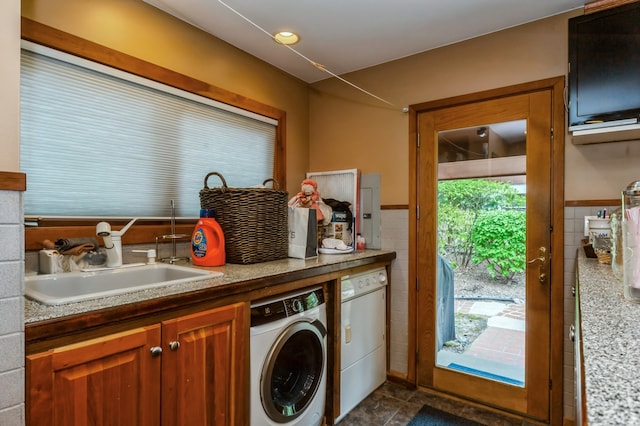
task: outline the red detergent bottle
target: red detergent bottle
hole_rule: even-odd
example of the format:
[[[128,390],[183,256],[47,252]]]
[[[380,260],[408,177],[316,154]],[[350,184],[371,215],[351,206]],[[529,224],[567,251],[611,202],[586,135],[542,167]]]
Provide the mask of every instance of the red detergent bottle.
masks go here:
[[[213,209],[202,209],[200,212],[200,218],[197,223],[193,232],[191,242],[191,255],[193,264],[199,266],[221,266],[226,263],[225,246],[225,241],[223,232],[219,224],[215,219],[215,214]]]

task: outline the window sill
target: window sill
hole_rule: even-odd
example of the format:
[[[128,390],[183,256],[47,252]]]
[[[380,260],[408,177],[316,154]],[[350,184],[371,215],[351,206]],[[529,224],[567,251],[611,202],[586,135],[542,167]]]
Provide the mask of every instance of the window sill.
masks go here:
[[[25,250],[39,250],[43,248],[43,240],[49,240],[54,241],[60,238],[68,238],[95,237],[101,245],[102,243],[101,238],[96,236],[96,225],[99,220],[95,220],[92,224],[88,221],[62,221],[58,223],[49,222],[40,224],[36,227],[25,227]],[[171,226],[169,221],[160,221],[156,220],[151,223],[140,224],[136,223],[123,235],[122,240],[123,244],[138,244],[155,243],[157,237],[171,234]],[[195,225],[196,221],[181,220],[180,223],[176,223],[175,228],[175,233],[191,235]],[[122,228],[127,222],[126,220],[122,221],[108,221],[116,229]]]

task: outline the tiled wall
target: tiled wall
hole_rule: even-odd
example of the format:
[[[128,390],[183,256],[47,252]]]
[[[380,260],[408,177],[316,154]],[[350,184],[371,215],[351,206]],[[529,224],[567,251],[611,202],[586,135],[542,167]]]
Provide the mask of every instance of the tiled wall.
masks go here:
[[[390,333],[390,369],[395,372],[406,374],[408,370],[407,362],[408,356],[408,319],[407,315],[408,305],[408,215],[408,210],[383,210],[381,216],[381,249],[396,251],[396,259],[392,264],[391,287],[389,294],[391,295]]]
[[[0,426],[18,426],[24,424],[24,378],[24,318],[23,299],[24,253],[23,248],[24,234],[22,224],[23,211],[22,193],[18,191],[0,191],[0,350]]]

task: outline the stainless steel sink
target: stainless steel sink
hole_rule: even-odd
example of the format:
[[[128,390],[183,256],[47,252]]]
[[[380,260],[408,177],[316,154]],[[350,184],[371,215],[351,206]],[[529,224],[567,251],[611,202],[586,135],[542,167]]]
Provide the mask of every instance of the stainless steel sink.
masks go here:
[[[112,296],[152,288],[213,278],[221,277],[224,273],[168,264],[159,264],[132,266],[127,265],[123,267],[112,269],[105,269],[90,271],[28,276],[25,277],[25,293],[27,297],[48,305],[55,305],[74,302],[108,296]]]

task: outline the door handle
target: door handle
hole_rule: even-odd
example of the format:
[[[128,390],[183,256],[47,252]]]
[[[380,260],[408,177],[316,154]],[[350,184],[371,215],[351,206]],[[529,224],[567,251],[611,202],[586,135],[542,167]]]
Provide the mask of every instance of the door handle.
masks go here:
[[[532,264],[539,261],[539,280],[540,284],[544,284],[547,280],[547,266],[550,256],[547,256],[547,248],[543,246],[539,248],[539,257],[532,259],[527,261],[528,264]]]

